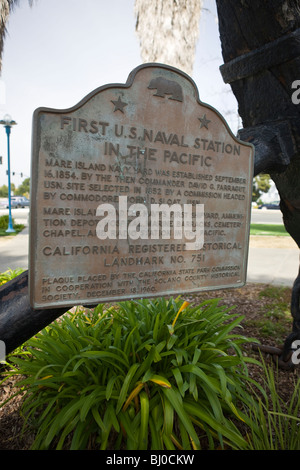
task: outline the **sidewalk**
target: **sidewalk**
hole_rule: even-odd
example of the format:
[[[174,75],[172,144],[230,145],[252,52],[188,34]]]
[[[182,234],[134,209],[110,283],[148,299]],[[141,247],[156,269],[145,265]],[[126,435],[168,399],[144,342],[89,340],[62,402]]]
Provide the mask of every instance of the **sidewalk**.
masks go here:
[[[247,276],[247,282],[256,283],[264,283],[276,285],[292,286],[295,279],[298,273],[299,265],[299,249],[293,240],[289,237],[267,237],[263,237],[250,237],[250,241]],[[29,239],[28,226],[21,233],[16,236],[0,240],[0,272],[4,272],[9,268],[13,269],[20,268],[28,269],[28,253]]]
[[[29,233],[29,229],[27,225],[24,230],[15,236],[0,239],[0,272],[3,272],[10,268],[12,269],[21,268],[28,269]]]
[[[286,286],[292,287],[294,281],[297,276],[299,268],[299,249],[264,248],[252,247],[250,246],[249,251],[247,277],[247,282],[252,283],[263,283]]]

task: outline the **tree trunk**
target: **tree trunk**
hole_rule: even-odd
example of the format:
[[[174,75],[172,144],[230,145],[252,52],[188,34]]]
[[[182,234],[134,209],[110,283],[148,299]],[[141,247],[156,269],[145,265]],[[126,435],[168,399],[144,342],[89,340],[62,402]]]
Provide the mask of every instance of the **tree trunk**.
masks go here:
[[[0,287],[0,340],[5,342],[6,354],[11,352],[68,310],[66,308],[38,309],[36,310],[32,309],[29,303],[28,288],[28,271],[25,271],[14,279],[6,283]]]
[[[292,83],[300,77],[300,9],[298,2],[281,0],[268,0],[264,2],[257,0],[229,0],[225,2],[217,0],[217,4],[222,51],[225,64],[221,68],[224,80],[230,84],[237,99],[244,129],[240,131],[241,138],[253,142],[256,147],[255,174],[262,172],[270,173],[280,195],[284,222],[288,231],[300,247],[300,107],[292,102]]]
[[[143,62],[157,62],[167,64],[180,69],[190,75],[192,74],[197,40],[198,39],[200,15],[201,11],[202,0],[135,0],[136,27],[136,31],[140,40],[141,54]]]
[[[4,43],[4,40],[6,32],[6,27],[8,19],[10,12],[12,2],[8,0],[2,0],[0,6],[0,72],[2,69],[2,59]]]
[[[4,46],[4,42],[6,33],[6,28],[8,21],[10,13],[14,7],[18,2],[18,0],[1,0],[0,3],[0,73],[2,69],[2,58]],[[27,0],[29,1],[29,5],[32,6],[33,0]]]
[[[239,113],[242,118],[244,128],[239,133],[242,139],[252,142],[255,146],[255,174],[262,172],[269,173],[276,185],[280,196],[280,205],[286,229],[300,247],[300,105],[295,105],[292,99],[293,83],[300,78],[300,3],[292,0],[266,0],[262,2],[258,0],[216,0],[219,20],[219,27],[224,63],[221,69],[224,81],[230,84],[239,106]],[[300,272],[294,284],[291,305],[293,320],[293,331],[286,341],[284,350],[286,355],[293,341],[300,338],[300,311],[299,307],[300,289]]]

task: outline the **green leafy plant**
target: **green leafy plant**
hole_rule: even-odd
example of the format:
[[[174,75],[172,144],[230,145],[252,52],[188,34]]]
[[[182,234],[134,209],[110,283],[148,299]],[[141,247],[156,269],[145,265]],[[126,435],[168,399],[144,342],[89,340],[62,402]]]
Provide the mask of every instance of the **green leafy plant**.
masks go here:
[[[9,216],[7,215],[3,215],[1,216],[0,217],[0,229],[7,229],[9,220]],[[13,221],[14,223],[14,220]]]
[[[6,231],[8,227],[9,220],[9,216],[7,215],[3,215],[1,216],[0,217],[0,236],[3,236],[14,235],[18,233],[24,229],[25,225],[21,224],[16,224],[14,220],[15,219],[12,219],[12,223],[14,230],[15,228],[15,233],[7,233]]]
[[[24,270],[23,268],[19,268],[13,269],[9,268],[9,269],[2,273],[0,273],[0,286],[13,279],[22,273]]]
[[[74,312],[70,311],[26,343],[26,356],[11,355],[9,359],[12,369],[10,373],[25,376],[19,383],[20,391],[25,392],[23,408],[26,426],[33,426],[36,433],[33,449],[84,449],[89,448],[138,450],[221,448],[246,449],[249,442],[238,427],[238,423],[248,426],[248,418],[244,410],[254,405],[246,384],[251,383],[241,345],[251,340],[231,331],[240,325],[241,318],[219,303],[218,299],[211,300],[195,307],[178,299],[162,299],[121,302],[115,306],[100,305],[92,310],[79,308]]]
[[[250,409],[250,417],[249,450],[300,450],[300,380],[289,381],[291,389],[291,397],[288,401],[279,395],[276,385],[276,376],[274,373],[274,368],[267,365],[262,358],[264,383],[263,385],[264,393],[259,396],[256,391],[252,392],[258,406],[254,411]]]

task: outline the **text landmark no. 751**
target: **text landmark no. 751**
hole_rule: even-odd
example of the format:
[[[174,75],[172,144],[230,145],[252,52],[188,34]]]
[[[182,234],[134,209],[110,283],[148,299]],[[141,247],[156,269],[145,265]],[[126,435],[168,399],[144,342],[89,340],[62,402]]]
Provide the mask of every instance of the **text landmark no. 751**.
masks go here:
[[[33,129],[29,281],[30,303],[35,308],[49,308],[54,305],[59,306],[85,305],[145,297],[190,293],[244,285],[246,278],[253,169],[253,146],[240,141],[232,134],[222,116],[212,107],[200,101],[197,88],[191,78],[179,70],[162,64],[146,64],[136,68],[129,76],[126,84],[109,84],[96,89],[75,106],[64,110],[40,108],[34,112]]]

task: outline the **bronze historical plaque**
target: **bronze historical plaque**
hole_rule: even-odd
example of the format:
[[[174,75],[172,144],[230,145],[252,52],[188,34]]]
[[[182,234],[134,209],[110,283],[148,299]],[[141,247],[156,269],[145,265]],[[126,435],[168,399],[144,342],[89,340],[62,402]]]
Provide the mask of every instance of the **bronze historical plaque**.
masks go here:
[[[49,308],[55,306],[89,305],[135,298],[174,295],[244,285],[246,280],[254,152],[252,145],[239,141],[231,132],[222,116],[212,107],[200,101],[196,86],[189,76],[174,68],[159,64],[146,64],[138,67],[129,75],[126,84],[109,84],[96,89],[75,106],[64,110],[40,108],[35,111],[33,123],[32,177],[31,200],[29,286],[31,305],[35,308]]]

